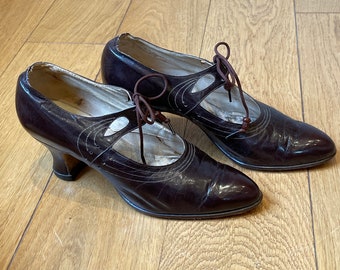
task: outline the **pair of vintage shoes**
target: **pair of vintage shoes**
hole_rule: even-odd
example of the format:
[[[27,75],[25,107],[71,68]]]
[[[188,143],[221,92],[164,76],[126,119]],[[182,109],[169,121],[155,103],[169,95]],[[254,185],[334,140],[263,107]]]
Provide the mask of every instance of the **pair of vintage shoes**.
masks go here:
[[[78,172],[86,165],[97,170],[110,180],[123,199],[134,208],[146,214],[166,218],[189,219],[223,217],[243,213],[256,207],[262,201],[262,194],[255,182],[241,172],[224,164],[219,163],[166,127],[169,121],[160,111],[175,113],[185,117],[197,124],[226,155],[239,164],[252,169],[265,170],[287,170],[311,167],[325,162],[333,157],[336,151],[333,141],[325,134],[312,126],[294,120],[268,106],[253,99],[243,91],[238,76],[228,61],[229,53],[226,58],[219,53],[219,46],[230,47],[225,43],[216,44],[213,63],[196,57],[169,51],[127,34],[123,34],[108,42],[102,56],[102,76],[105,84],[95,82],[50,63],[35,63],[19,76],[16,94],[16,106],[18,117],[26,130],[49,149],[53,157],[53,170],[58,177],[67,180],[74,180]]]

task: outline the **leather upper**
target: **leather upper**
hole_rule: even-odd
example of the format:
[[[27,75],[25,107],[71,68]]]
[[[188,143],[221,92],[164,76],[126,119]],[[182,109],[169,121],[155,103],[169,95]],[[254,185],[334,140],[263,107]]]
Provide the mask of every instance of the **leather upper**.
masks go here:
[[[130,91],[135,81],[145,74],[158,72],[166,76],[170,86],[168,92],[160,99],[152,103],[157,109],[185,116],[204,130],[213,142],[230,158],[239,164],[252,169],[267,170],[286,170],[310,167],[323,163],[333,157],[336,152],[335,144],[325,133],[314,127],[303,122],[295,120],[269,106],[258,101],[245,93],[247,102],[256,114],[245,132],[241,132],[241,123],[227,120],[203,107],[203,103],[221,89],[225,83],[217,71],[216,65],[212,63],[203,66],[201,70],[194,73],[187,72],[189,64],[193,66],[192,70],[199,66],[199,62],[208,63],[208,61],[191,56],[165,50],[145,41],[127,34],[123,34],[108,42],[103,52],[102,59],[102,78],[106,83],[121,86]],[[162,68],[159,60],[161,52],[166,57],[180,61],[184,57],[183,64],[185,70],[177,75],[168,67]],[[146,50],[151,60],[147,61],[158,69],[150,68],[136,58],[141,49]],[[241,101],[233,99],[231,103],[225,102],[224,108],[219,108],[222,115],[231,106],[242,113]],[[145,96],[154,95],[159,87],[156,82],[150,81],[146,88]],[[204,89],[194,90],[201,78],[206,78],[210,80]],[[169,70],[170,75],[158,71],[160,70]],[[237,89],[232,89],[234,97]],[[128,54],[123,50],[129,47]],[[120,46],[120,42],[124,42],[124,46]],[[144,45],[135,45],[140,42]],[[177,69],[182,69],[179,64]],[[140,50],[133,52],[135,48]],[[228,99],[227,93],[224,99]]]
[[[21,123],[32,136],[46,145],[64,152],[98,170],[112,182],[119,193],[128,203],[137,209],[148,214],[165,217],[192,218],[224,216],[244,211],[253,207],[261,201],[262,195],[257,186],[252,180],[242,173],[226,165],[219,163],[191,144],[182,139],[185,147],[183,153],[178,160],[168,165],[160,166],[152,166],[132,160],[113,149],[113,145],[125,134],[137,129],[135,107],[128,106],[124,110],[101,116],[91,117],[78,115],[61,108],[34,88],[30,83],[29,77],[32,67],[19,76],[16,95],[16,105],[17,113]],[[128,119],[128,124],[121,130],[109,136],[105,135],[112,122],[119,117],[124,117]],[[101,91],[101,85],[97,83],[95,91]],[[87,82],[85,78],[75,77],[75,79]],[[123,91],[120,89],[112,89],[112,91]],[[139,151],[138,143],[135,151]]]

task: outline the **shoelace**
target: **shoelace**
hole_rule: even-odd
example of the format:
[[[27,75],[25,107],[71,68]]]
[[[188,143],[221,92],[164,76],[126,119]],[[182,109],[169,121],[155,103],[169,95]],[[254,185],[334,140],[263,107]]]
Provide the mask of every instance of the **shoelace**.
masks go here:
[[[249,110],[244,97],[242,88],[241,83],[236,72],[229,62],[228,60],[230,55],[230,49],[229,45],[225,42],[220,42],[215,45],[214,49],[215,53],[213,60],[217,67],[217,71],[224,81],[224,87],[228,92],[229,97],[229,101],[232,102],[231,93],[231,89],[235,86],[237,86],[241,100],[243,106],[245,110],[245,117],[243,118],[243,122],[241,128],[238,132],[245,132],[250,124],[251,120],[249,116]],[[223,56],[218,49],[220,46],[224,46],[227,51],[227,55]]]
[[[173,129],[170,123],[170,119],[169,119],[158,111],[153,109],[149,103],[151,101],[160,98],[164,94],[168,87],[168,83],[166,78],[160,74],[149,74],[140,78],[136,83],[134,87],[134,92],[132,98],[136,106],[136,115],[139,132],[140,140],[140,154],[143,164],[147,164],[144,155],[144,145],[143,132],[142,128],[143,122],[152,125],[157,120],[162,123],[167,123],[172,133],[175,134]],[[155,96],[147,97],[141,94],[138,90],[140,83],[151,77],[156,77],[161,78],[164,84],[164,88],[159,94]]]

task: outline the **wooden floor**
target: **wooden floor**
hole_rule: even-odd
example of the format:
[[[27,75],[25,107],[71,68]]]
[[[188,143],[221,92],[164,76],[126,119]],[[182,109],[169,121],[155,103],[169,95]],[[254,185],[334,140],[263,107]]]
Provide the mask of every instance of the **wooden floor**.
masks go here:
[[[256,98],[284,112],[292,117],[308,122],[323,130],[332,137],[339,148],[340,142],[339,92],[340,88],[340,2],[336,0],[261,0],[257,1],[235,0],[173,0],[169,1],[111,0],[0,0],[0,99],[1,104],[0,167],[0,269],[327,269],[340,269],[340,162],[338,156],[326,165],[314,169],[279,173],[257,172],[238,167],[220,153],[197,127],[183,119],[173,117],[177,131],[218,160],[236,167],[256,181],[265,195],[263,202],[256,210],[244,215],[225,219],[202,221],[177,221],[152,218],[135,211],[122,200],[107,180],[95,171],[87,169],[76,182],[61,181],[52,174],[50,155],[44,147],[30,137],[19,124],[14,107],[16,77],[35,61],[48,61],[100,82],[100,57],[105,43],[119,33],[129,32],[166,48],[212,59],[214,43],[224,40],[231,45],[231,62],[237,71],[247,92]]]

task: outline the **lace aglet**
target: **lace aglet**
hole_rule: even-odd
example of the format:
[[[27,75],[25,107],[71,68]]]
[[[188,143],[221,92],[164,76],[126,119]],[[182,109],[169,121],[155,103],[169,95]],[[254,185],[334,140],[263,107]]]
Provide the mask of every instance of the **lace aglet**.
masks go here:
[[[145,166],[146,165],[146,161],[144,155],[141,155],[142,162]]]
[[[241,128],[240,131],[242,132],[246,132],[248,128],[250,123],[251,123],[251,119],[248,117],[244,117],[243,119],[243,123]]]
[[[227,92],[228,92],[229,102],[232,102],[231,90],[234,85],[232,84],[228,84],[228,86],[226,82],[224,86],[224,87]]]
[[[232,102],[231,92],[230,88],[228,91],[229,101],[230,102]]]

